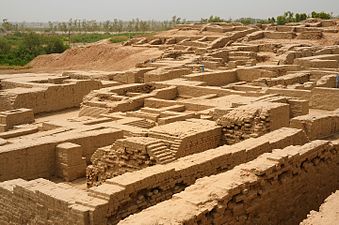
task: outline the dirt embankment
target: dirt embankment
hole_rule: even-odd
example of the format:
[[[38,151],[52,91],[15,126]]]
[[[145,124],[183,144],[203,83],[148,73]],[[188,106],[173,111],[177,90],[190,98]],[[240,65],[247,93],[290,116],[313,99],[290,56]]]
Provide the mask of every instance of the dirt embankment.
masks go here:
[[[36,72],[72,70],[89,70],[112,71],[118,71],[127,70],[135,67],[136,64],[141,63],[147,60],[158,57],[162,54],[162,51],[155,48],[145,48],[139,47],[123,46],[120,44],[113,44],[108,41],[102,41],[97,43],[79,47],[72,48],[61,54],[51,54],[38,56],[27,65],[32,68],[29,70]]]

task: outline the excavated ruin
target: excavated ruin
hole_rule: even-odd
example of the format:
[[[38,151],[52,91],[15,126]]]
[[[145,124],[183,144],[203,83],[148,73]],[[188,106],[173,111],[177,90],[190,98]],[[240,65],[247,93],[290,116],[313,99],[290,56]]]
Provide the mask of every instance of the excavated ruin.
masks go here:
[[[85,47],[75,48],[59,55],[41,56],[31,62],[32,69],[27,73],[0,74],[0,225],[114,225],[204,224],[265,225],[336,225],[339,218],[339,72],[339,20],[311,20],[303,23],[288,24],[283,26],[267,25],[255,25],[247,26],[235,23],[190,24],[179,25],[171,30],[144,37],[134,38],[120,45],[103,42]]]

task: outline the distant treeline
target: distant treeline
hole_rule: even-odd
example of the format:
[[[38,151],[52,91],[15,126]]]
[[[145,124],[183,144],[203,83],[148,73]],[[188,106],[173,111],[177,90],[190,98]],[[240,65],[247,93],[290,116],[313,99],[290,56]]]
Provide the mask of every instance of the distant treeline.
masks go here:
[[[0,32],[11,31],[29,31],[52,32],[96,32],[116,33],[127,32],[154,32],[167,30],[172,28],[178,24],[183,24],[195,22],[205,23],[222,22],[239,22],[246,25],[259,23],[266,24],[271,23],[281,25],[291,22],[299,22],[311,18],[329,19],[334,17],[332,13],[320,12],[313,12],[309,14],[305,13],[295,13],[288,11],[282,15],[265,19],[248,18],[232,19],[224,19],[218,16],[211,16],[208,18],[203,18],[199,21],[189,21],[176,16],[173,16],[171,20],[159,21],[134,19],[129,21],[125,21],[117,19],[100,22],[93,20],[89,20],[71,19],[66,22],[55,22],[41,23],[33,25],[29,23],[10,23],[7,19],[3,19],[0,30]]]
[[[4,19],[2,25],[2,29],[8,31],[29,31],[29,30],[49,32],[109,32],[113,33],[114,32],[118,33],[125,32],[141,32],[162,31],[167,30],[171,28],[177,24],[187,23],[187,21],[175,16],[173,16],[172,20],[164,21],[146,20],[134,19],[130,21],[126,21],[115,19],[113,21],[109,21],[99,22],[95,20],[87,20],[71,19],[66,22],[52,22],[36,24],[33,27],[32,24],[26,23],[10,23],[8,20]]]
[[[296,22],[300,22],[308,19],[311,18],[328,19],[335,18],[332,14],[332,13],[321,12],[317,12],[313,11],[313,12],[309,14],[305,13],[296,13],[289,11],[288,11],[281,15],[276,17],[273,17],[266,19],[244,18],[236,19],[237,20],[227,19],[229,20],[216,16],[211,16],[208,18],[201,18],[201,23],[225,22],[239,22],[245,25],[261,23],[259,24],[272,24],[283,25],[287,23]]]

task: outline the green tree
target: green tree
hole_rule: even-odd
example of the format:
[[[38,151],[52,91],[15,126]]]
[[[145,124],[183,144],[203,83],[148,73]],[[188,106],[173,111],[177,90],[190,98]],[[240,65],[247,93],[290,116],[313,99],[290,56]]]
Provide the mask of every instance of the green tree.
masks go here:
[[[319,14],[319,18],[324,19],[331,19],[331,14],[323,12],[320,12]]]
[[[208,20],[209,23],[218,22],[224,22],[224,20],[218,16],[212,16],[214,15],[210,16],[210,18]]]
[[[295,16],[295,22],[300,22],[301,20],[300,14],[298,13],[296,13]]]
[[[314,11],[311,13],[311,17],[314,18],[318,18],[318,13]]]
[[[300,16],[300,21],[303,21],[307,19],[308,17],[306,13],[301,13]]]
[[[282,25],[286,24],[287,21],[285,16],[278,16],[276,21],[277,23],[277,25]]]

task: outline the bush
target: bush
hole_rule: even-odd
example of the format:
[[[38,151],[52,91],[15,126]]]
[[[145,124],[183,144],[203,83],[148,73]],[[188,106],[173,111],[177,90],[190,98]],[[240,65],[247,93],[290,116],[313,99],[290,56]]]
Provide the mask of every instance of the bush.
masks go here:
[[[311,17],[314,18],[326,19],[330,19],[332,18],[331,14],[323,12],[318,13],[318,12],[313,11],[311,14]]]
[[[42,36],[36,33],[31,32],[23,36],[23,39],[21,44],[19,47],[20,50],[23,51],[27,52],[27,54],[34,55],[38,56],[36,55],[43,54],[44,52],[43,44],[43,40]]]
[[[53,36],[52,37],[48,37],[46,40],[45,52],[48,54],[53,53],[61,53],[65,51],[68,48],[60,38]]]
[[[107,39],[111,37],[111,35],[107,33],[85,33],[81,34],[72,34],[71,37],[71,42],[74,43],[91,43],[96,42],[103,39]]]
[[[11,44],[4,38],[0,38],[0,53],[3,54],[8,54],[10,52],[11,48]]]

